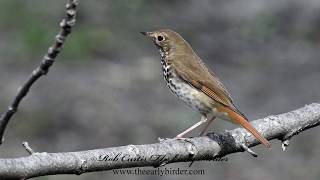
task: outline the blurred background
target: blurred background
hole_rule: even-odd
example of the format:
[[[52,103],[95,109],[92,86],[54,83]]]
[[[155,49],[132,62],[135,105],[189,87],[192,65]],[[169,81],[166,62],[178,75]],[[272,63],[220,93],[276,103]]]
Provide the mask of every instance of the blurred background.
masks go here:
[[[27,156],[21,141],[28,141],[36,152],[66,152],[133,144],[157,143],[157,137],[173,137],[199,120],[200,115],[183,104],[167,89],[163,80],[158,52],[152,43],[141,35],[139,31],[148,31],[163,28],[170,28],[180,33],[192,46],[197,53],[220,78],[232,94],[240,110],[252,120],[293,110],[310,103],[319,101],[320,78],[320,1],[316,0],[203,0],[199,1],[179,0],[110,0],[80,1],[78,20],[74,31],[68,39],[62,52],[48,74],[37,82],[22,103],[18,112],[9,123],[5,135],[6,141],[0,148],[0,158]],[[18,88],[40,61],[59,29],[58,25],[64,15],[65,0],[46,1],[42,0],[0,0],[0,111],[4,111],[12,100]],[[205,169],[205,176],[125,176],[113,175],[112,171],[88,173],[80,176],[70,175],[60,175],[35,178],[41,180],[110,179],[228,179],[259,179],[263,180],[290,179],[320,179],[319,162],[320,134],[318,128],[313,128],[293,138],[290,147],[283,153],[281,149],[281,143],[275,140],[271,141],[273,147],[270,151],[261,146],[253,148],[260,156],[255,159],[247,153],[239,153],[228,156],[229,162],[195,162],[191,169]],[[237,127],[225,121],[215,121],[210,129],[219,132]],[[188,168],[189,163],[177,163],[166,167]],[[188,136],[194,136],[199,134],[198,129]]]

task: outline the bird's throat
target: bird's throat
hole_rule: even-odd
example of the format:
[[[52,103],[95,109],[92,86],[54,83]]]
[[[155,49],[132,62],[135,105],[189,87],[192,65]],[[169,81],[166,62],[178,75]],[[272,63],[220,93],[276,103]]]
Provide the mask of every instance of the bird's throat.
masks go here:
[[[173,71],[171,61],[170,62],[168,55],[169,57],[169,52],[164,50],[161,48],[159,48],[161,63],[163,74],[165,80],[168,84],[170,78],[172,78],[173,74],[172,75]]]

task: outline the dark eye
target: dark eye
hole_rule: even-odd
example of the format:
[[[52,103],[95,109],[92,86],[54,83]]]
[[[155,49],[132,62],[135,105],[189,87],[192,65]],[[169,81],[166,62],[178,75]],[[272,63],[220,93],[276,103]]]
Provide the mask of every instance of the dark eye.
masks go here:
[[[157,40],[161,42],[162,41],[164,40],[164,37],[162,36],[157,36]]]

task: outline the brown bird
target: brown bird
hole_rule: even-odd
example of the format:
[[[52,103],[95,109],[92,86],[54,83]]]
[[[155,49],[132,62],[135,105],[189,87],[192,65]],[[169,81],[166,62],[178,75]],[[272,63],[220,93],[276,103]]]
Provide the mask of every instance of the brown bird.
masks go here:
[[[151,32],[140,32],[151,39],[159,50],[161,57],[161,64],[164,78],[169,89],[179,98],[192,108],[200,112],[202,116],[200,121],[195,124],[183,132],[177,135],[176,138],[182,138],[187,133],[204,123],[207,122],[204,128],[201,132],[200,135],[204,134],[209,125],[216,117],[233,122],[242,126],[259,140],[264,145],[269,148],[271,147],[269,142],[249,123],[247,118],[237,109],[228,91],[214,73],[207,68],[202,60],[197,55],[189,44],[177,33],[171,30],[165,29]]]

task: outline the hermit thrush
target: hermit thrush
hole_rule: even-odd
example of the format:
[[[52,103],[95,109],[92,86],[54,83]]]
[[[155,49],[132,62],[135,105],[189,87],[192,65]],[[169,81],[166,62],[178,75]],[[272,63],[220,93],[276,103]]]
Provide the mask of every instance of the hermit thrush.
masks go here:
[[[163,75],[167,85],[174,94],[192,108],[200,112],[202,116],[200,121],[195,124],[183,132],[177,135],[176,138],[182,138],[184,135],[200,125],[207,122],[200,135],[203,135],[211,122],[217,117],[225,120],[229,120],[234,123],[240,124],[254,136],[263,144],[267,147],[270,147],[270,143],[249,123],[247,119],[236,107],[228,91],[214,73],[207,68],[202,60],[197,55],[189,44],[177,33],[171,30],[166,29],[150,32],[140,32],[152,40],[160,52]]]

